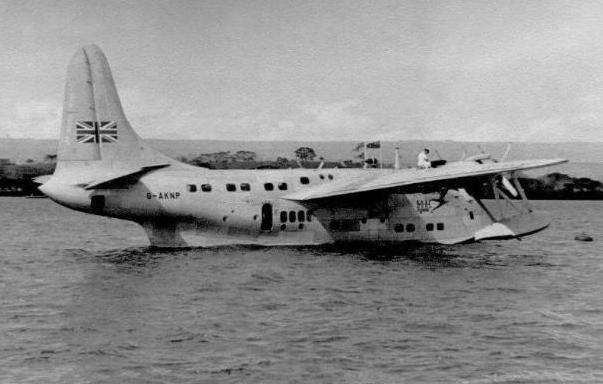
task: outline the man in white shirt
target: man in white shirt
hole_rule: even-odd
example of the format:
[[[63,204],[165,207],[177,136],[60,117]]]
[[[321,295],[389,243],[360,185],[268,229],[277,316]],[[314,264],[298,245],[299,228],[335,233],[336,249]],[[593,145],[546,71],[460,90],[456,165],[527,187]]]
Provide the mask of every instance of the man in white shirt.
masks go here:
[[[417,158],[417,164],[418,168],[422,169],[431,168],[431,163],[429,159],[429,154],[430,152],[428,148],[426,148],[421,152],[420,152]]]

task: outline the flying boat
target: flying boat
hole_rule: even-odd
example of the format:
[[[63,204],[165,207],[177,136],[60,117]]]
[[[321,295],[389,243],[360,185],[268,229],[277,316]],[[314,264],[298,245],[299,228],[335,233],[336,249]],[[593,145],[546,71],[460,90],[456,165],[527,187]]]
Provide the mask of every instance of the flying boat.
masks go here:
[[[549,216],[533,211],[519,181],[519,172],[564,163],[564,159],[497,161],[483,154],[425,169],[411,168],[326,169],[214,170],[186,164],[168,157],[147,145],[132,128],[123,111],[110,68],[103,52],[93,44],[77,50],[68,67],[56,168],[53,174],[39,179],[39,189],[57,203],[78,211],[132,221],[143,227],[153,247],[201,247],[228,244],[251,244],[267,246],[372,243],[389,245],[410,242],[452,244],[497,239],[520,238],[545,229],[550,223]],[[494,202],[481,200],[477,193],[485,184],[493,190]]]

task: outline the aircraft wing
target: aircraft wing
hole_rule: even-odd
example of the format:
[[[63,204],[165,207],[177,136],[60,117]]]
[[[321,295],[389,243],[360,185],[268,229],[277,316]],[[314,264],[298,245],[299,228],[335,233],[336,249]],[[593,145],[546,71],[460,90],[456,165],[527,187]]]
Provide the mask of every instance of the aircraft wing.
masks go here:
[[[170,164],[159,164],[157,165],[153,165],[141,167],[140,169],[127,173],[109,177],[108,178],[92,182],[84,186],[84,189],[88,190],[97,189],[115,189],[124,188],[138,181],[144,175],[152,171],[170,166]]]
[[[428,190],[432,191],[439,187],[458,188],[485,177],[508,172],[539,168],[563,163],[568,161],[563,159],[543,159],[541,160],[526,160],[480,164],[476,162],[462,161],[436,168],[424,169],[392,169],[390,173],[378,173],[366,172],[366,175],[358,175],[350,179],[343,179],[332,183],[328,183],[287,195],[283,198],[296,201],[310,201],[368,192],[394,190],[404,193],[414,193]]]

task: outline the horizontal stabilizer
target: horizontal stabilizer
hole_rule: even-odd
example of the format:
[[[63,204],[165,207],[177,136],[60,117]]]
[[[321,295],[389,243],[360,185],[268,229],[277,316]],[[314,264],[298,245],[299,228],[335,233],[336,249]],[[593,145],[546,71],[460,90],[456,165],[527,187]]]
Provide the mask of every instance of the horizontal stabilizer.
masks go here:
[[[38,176],[32,179],[33,182],[37,184],[43,184],[47,182],[53,176],[51,175],[40,175],[42,176]]]
[[[88,184],[83,187],[87,190],[98,189],[115,189],[126,188],[131,185],[136,183],[141,177],[155,170],[170,166],[170,164],[159,164],[157,165],[145,166],[135,171],[115,176]]]

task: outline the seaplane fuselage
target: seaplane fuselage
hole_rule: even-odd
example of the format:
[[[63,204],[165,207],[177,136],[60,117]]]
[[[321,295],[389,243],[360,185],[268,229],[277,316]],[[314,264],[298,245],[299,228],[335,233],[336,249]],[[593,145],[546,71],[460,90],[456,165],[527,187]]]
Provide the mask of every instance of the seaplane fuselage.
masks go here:
[[[165,247],[202,246],[239,243],[265,245],[306,245],[361,242],[398,243],[410,241],[448,244],[487,239],[520,237],[540,230],[548,226],[549,220],[536,214],[527,205],[515,171],[552,165],[565,161],[560,159],[485,163],[480,159],[450,163],[434,169],[344,169],[214,170],[187,165],[170,158],[149,147],[134,131],[125,117],[106,58],[97,46],[87,46],[76,52],[69,65],[62,125],[55,173],[39,189],[60,204],[79,211],[133,221],[143,226],[152,245]],[[481,200],[471,195],[471,190],[485,182],[491,184],[498,202],[498,211],[490,209]],[[512,182],[521,193],[522,200],[513,202],[500,187],[503,183],[508,189]],[[515,212],[510,216],[504,214],[501,204],[503,198],[505,204],[514,207]]]

